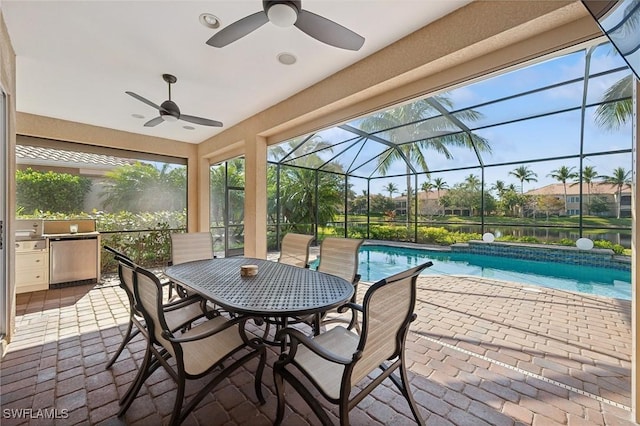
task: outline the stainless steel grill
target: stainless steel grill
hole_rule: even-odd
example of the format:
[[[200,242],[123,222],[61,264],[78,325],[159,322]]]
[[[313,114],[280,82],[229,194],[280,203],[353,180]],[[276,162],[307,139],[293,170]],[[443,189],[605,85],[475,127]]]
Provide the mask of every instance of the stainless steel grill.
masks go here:
[[[40,219],[28,220],[21,220],[16,220],[16,224],[15,237],[16,241],[22,241],[39,240],[43,239],[43,235],[44,221]]]

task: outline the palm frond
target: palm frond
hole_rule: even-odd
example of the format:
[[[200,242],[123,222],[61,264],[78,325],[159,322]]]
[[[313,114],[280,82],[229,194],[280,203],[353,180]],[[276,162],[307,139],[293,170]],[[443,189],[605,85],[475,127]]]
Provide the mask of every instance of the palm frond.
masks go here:
[[[598,126],[608,130],[616,130],[633,117],[633,106],[632,95],[633,79],[631,73],[612,85],[605,93],[602,100],[603,104],[599,105],[594,114],[594,121]]]

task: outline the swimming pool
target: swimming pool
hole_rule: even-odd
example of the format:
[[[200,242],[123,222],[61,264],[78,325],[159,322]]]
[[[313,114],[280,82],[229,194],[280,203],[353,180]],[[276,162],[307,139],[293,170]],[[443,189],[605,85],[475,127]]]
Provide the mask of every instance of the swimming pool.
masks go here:
[[[434,265],[423,271],[422,275],[470,275],[505,280],[527,284],[622,299],[631,300],[631,272],[614,269],[589,267],[558,263],[524,260],[502,257],[473,254],[448,252],[376,245],[365,245],[361,247],[359,270],[363,281],[373,282],[427,261],[432,261]]]

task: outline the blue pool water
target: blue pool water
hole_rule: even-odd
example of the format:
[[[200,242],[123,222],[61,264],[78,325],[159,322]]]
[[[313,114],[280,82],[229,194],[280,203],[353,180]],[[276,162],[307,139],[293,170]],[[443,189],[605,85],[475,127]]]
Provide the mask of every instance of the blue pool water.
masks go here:
[[[622,270],[581,266],[559,263],[543,262],[492,256],[386,246],[365,245],[361,247],[359,271],[363,281],[373,282],[427,261],[433,261],[433,266],[424,270],[423,275],[468,275],[505,280],[527,284],[622,299],[631,300],[631,272]]]

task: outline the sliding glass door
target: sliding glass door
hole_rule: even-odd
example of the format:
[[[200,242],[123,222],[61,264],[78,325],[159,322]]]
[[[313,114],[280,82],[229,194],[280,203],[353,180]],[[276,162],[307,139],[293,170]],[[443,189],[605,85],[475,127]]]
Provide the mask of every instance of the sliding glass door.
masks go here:
[[[210,229],[214,236],[216,252],[224,251],[224,257],[244,255],[244,202],[245,198],[244,183],[244,158],[239,158],[210,166]],[[215,253],[221,256],[222,253]]]

